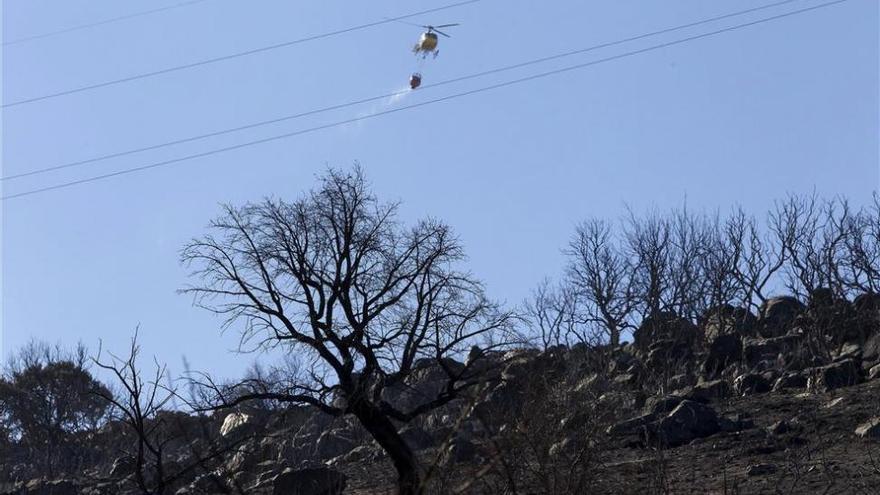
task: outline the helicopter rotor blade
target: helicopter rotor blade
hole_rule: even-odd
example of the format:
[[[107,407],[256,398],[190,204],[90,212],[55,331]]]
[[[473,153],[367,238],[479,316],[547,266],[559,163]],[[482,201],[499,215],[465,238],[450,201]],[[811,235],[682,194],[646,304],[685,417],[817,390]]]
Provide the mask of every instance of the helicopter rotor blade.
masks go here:
[[[447,24],[435,26],[432,27],[436,30],[436,28],[443,28],[457,26],[460,24],[458,23],[454,23],[450,24]]]
[[[445,33],[434,28],[433,31],[448,38],[451,38],[451,36]]]

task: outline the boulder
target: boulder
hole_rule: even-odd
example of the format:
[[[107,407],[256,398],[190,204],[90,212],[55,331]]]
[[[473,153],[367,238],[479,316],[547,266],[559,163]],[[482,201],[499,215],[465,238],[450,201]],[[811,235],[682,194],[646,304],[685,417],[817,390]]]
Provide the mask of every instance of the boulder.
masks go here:
[[[830,355],[806,345],[801,345],[786,353],[780,354],[779,359],[774,367],[770,368],[764,371],[785,369],[790,371],[799,370],[804,370],[811,368],[823,366],[831,362]]]
[[[325,460],[333,458],[347,453],[357,446],[357,442],[345,431],[340,429],[326,431],[320,435],[315,446],[315,455],[320,459]]]
[[[429,358],[423,358],[414,361],[412,371],[403,381],[384,388],[382,392],[382,399],[400,409],[405,410],[414,408],[435,397],[445,389],[449,381],[449,375],[446,370],[447,369],[452,373],[463,373],[466,365],[450,358],[444,358],[442,363],[435,359]]]
[[[683,364],[687,365],[694,360],[692,343],[685,341],[678,341],[671,339],[662,339],[651,344],[647,350],[645,360],[645,367],[650,370],[664,374],[678,369]]]
[[[838,349],[832,352],[832,355],[835,361],[838,361],[846,359],[853,359],[858,361],[862,361],[862,346],[854,343],[848,343],[843,345]]]
[[[872,292],[868,292],[857,295],[853,301],[853,306],[856,312],[868,316],[877,316],[877,313],[880,312],[880,294]]]
[[[791,327],[798,315],[802,313],[806,307],[795,298],[790,296],[782,296],[769,299],[762,304],[759,310],[757,325],[758,332],[762,337],[769,338],[785,335]]]
[[[663,396],[657,396],[647,399],[645,409],[646,413],[652,414],[658,417],[669,413],[682,402],[686,400],[685,397],[677,395],[667,395]]]
[[[780,360],[785,361],[786,356],[790,356],[795,350],[799,348],[803,338],[800,334],[791,334],[772,338],[746,339],[743,343],[743,357],[747,365],[753,369],[760,368],[763,363],[771,363],[770,367],[776,367]]]
[[[699,383],[690,389],[683,395],[689,400],[699,402],[706,403],[717,400],[730,397],[732,396],[732,391],[730,386],[725,380],[712,380],[714,381],[703,382]]]
[[[880,332],[877,332],[867,338],[861,348],[862,359],[869,362],[876,362],[880,361]]]
[[[638,375],[631,373],[624,373],[614,377],[611,382],[614,387],[618,389],[622,389],[635,387],[639,384],[639,379]]]
[[[272,483],[273,489],[273,495],[340,495],[344,492],[347,482],[346,476],[336,471],[326,467],[316,467],[314,468],[297,469],[287,468],[274,478]]]
[[[789,389],[802,389],[807,387],[808,383],[807,376],[802,373],[793,373],[784,374],[776,380],[772,388],[773,391],[781,391]]]
[[[473,366],[480,360],[484,359],[485,354],[481,348],[477,345],[473,345],[469,351],[465,361],[465,366]]]
[[[859,326],[861,335],[867,337],[877,334],[880,330],[880,294],[876,293],[864,293],[856,297],[852,304],[856,324]]]
[[[146,421],[145,426],[148,429],[152,429],[155,434],[164,436],[167,438],[180,438],[189,437],[191,433],[209,425],[212,419],[203,416],[195,415],[191,415],[183,411],[159,410],[153,418]],[[170,446],[166,445],[166,449]]]
[[[629,419],[610,426],[606,431],[607,434],[614,436],[624,436],[641,434],[650,424],[656,420],[657,415],[650,413],[644,415]]]
[[[735,307],[729,304],[725,304],[716,308],[711,309],[704,314],[700,319],[700,323],[706,342],[710,343],[720,336],[724,335],[749,336],[753,336],[756,329],[757,319],[748,309]]]
[[[870,325],[866,326],[853,306],[846,299],[838,297],[829,288],[816,289],[811,293],[806,314],[808,322],[814,331],[826,336],[836,343],[846,342],[857,343],[861,344],[870,333]]]
[[[720,431],[719,419],[715,411],[707,405],[692,401],[684,401],[675,408],[668,416],[653,424],[649,430],[653,440],[666,447],[673,447],[685,444],[695,439],[710,436]]]
[[[250,440],[240,445],[234,450],[229,455],[225,456],[225,461],[222,465],[227,472],[249,472],[253,470],[254,466],[258,464],[260,460],[257,455],[256,450],[256,441]]]
[[[526,382],[537,377],[551,381],[555,380],[563,375],[566,369],[566,365],[563,352],[558,349],[548,349],[547,351],[539,353],[530,353],[518,358],[511,360],[506,366],[501,373],[501,379],[508,382],[518,383],[517,384]]]
[[[738,334],[722,334],[714,338],[709,345],[707,356],[702,366],[702,371],[704,376],[709,379],[715,379],[728,366],[742,359],[743,349],[742,341]]]
[[[877,379],[880,375],[880,364],[876,364],[869,369],[868,374],[868,379],[871,380]]]
[[[772,388],[770,382],[762,374],[749,373],[741,375],[734,380],[733,386],[735,393],[739,396],[745,396],[763,393],[770,392]]]
[[[650,316],[644,319],[641,324],[633,333],[634,345],[637,349],[645,351],[653,344],[661,340],[670,340],[674,343],[682,343],[691,348],[697,339],[698,331],[696,326],[688,320],[678,317],[674,312],[662,312],[658,314]]]
[[[875,417],[862,424],[856,428],[855,433],[858,437],[863,438],[880,438],[880,417]]]
[[[253,425],[254,420],[253,416],[242,412],[234,412],[226,416],[220,428],[220,435],[226,437],[232,435],[233,433],[240,434],[248,427]]]
[[[816,392],[823,392],[839,388],[855,385],[861,382],[862,378],[861,373],[861,368],[853,359],[848,359],[824,366],[815,368],[809,370],[809,376],[807,388]]]

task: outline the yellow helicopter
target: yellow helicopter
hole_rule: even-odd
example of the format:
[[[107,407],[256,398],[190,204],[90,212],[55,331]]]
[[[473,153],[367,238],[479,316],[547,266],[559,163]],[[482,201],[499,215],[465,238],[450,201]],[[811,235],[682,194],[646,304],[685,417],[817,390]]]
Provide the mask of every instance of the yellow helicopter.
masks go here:
[[[455,23],[436,26],[430,25],[420,25],[418,26],[427,29],[420,37],[418,41],[412,49],[415,54],[424,58],[431,54],[435,57],[439,54],[438,46],[439,42],[438,34],[448,38],[451,36],[439,30],[439,28],[446,28],[460,25]]]

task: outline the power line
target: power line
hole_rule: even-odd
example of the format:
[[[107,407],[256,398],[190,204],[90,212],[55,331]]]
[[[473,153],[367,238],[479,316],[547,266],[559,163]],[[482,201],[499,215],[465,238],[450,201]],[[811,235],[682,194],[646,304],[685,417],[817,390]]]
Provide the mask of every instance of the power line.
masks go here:
[[[1,46],[7,46],[19,44],[31,41],[91,28],[116,22],[149,15],[202,3],[209,0],[190,0],[171,5],[132,13],[89,23],[77,25],[54,31],[19,38],[3,42]]]
[[[220,148],[136,167],[45,187],[5,196],[1,200],[7,200],[41,193],[146,170],[170,165],[190,160],[214,155],[331,128],[349,124],[420,107],[447,101],[569,72],[588,67],[706,38],[789,17],[847,2],[850,0],[835,0],[828,2],[732,26],[615,55],[589,62],[569,66],[467,91],[417,103],[331,123]]]
[[[330,106],[252,123],[133,149],[101,155],[90,158],[11,175],[0,178],[0,182],[23,178],[68,168],[76,167],[110,159],[163,148],[278,123],[403,95],[411,90],[404,90],[347,102]],[[421,91],[515,69],[611,47],[701,25],[801,1],[804,0],[786,0],[709,18],[618,40],[527,61],[454,78],[422,86]]]
[[[74,94],[175,72],[194,68],[256,54],[343,34],[378,26],[398,20],[409,18],[476,3],[483,0],[467,0],[448,5],[372,22],[338,30],[239,52],[148,72],[79,87],[35,97],[19,100],[1,105],[0,108],[8,108]]]

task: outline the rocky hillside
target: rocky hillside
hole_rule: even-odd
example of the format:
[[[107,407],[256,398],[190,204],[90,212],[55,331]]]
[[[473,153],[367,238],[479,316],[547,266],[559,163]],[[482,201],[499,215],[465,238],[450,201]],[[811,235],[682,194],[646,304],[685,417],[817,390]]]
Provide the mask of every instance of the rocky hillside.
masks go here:
[[[755,314],[745,309],[721,306],[693,323],[668,312],[652,316],[633,332],[632,342],[617,346],[579,345],[489,353],[486,382],[473,393],[398,428],[424,465],[431,493],[879,493],[880,481],[880,295],[862,295],[853,301],[837,300],[821,289],[804,302],[786,296],[766,301]],[[164,412],[152,426],[166,432],[164,473],[173,473],[163,493],[186,494],[245,493],[268,494],[394,493],[395,471],[381,449],[354,420],[330,417],[306,408],[252,407],[222,410],[206,416]],[[0,493],[38,495],[142,493],[151,480],[139,480],[130,448],[133,433],[117,421],[81,438],[79,469],[63,473],[35,473],[34,467],[17,462],[15,446],[8,446],[0,474]],[[389,402],[400,404],[437,393],[445,375],[433,361],[423,361],[407,383],[385,391]],[[470,357],[486,354],[474,347]],[[447,360],[445,367],[465,364]]]

